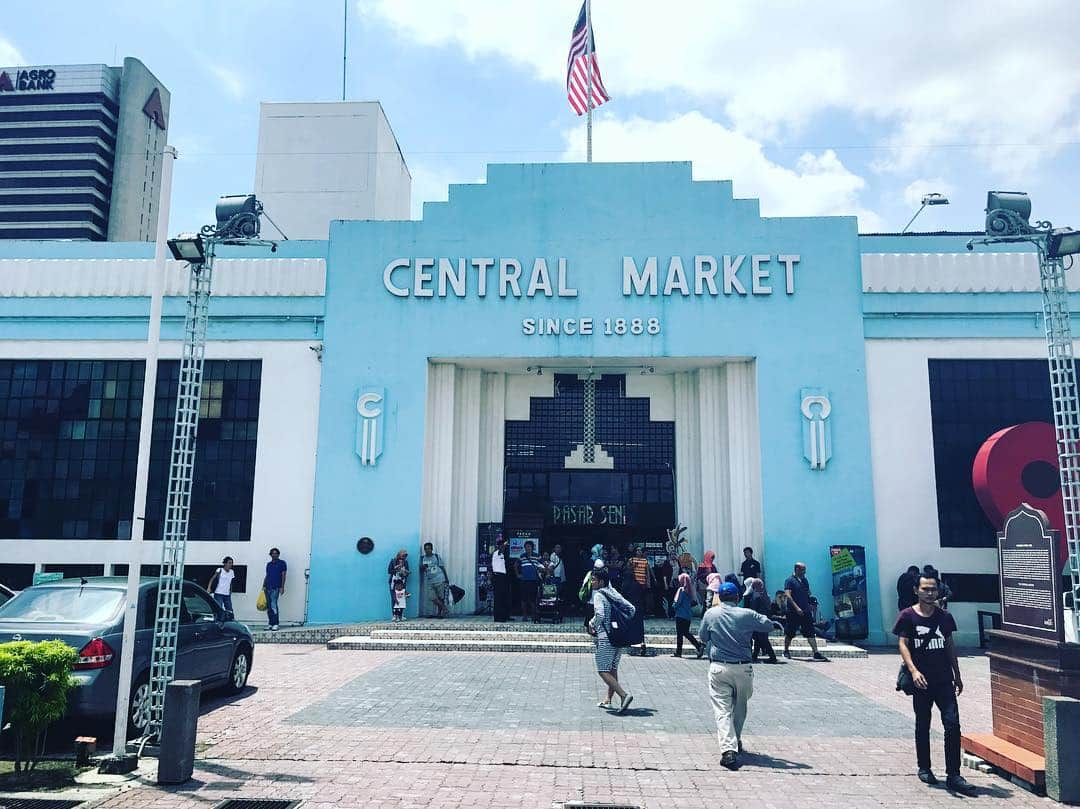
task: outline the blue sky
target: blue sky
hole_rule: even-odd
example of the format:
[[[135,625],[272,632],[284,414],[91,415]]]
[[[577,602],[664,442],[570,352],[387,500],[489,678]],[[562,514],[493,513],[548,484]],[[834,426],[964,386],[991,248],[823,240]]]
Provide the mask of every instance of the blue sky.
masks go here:
[[[1028,190],[1036,216],[1080,228],[1080,51],[1073,40],[1080,20],[1077,0],[966,2],[711,2],[684,0],[664,5],[626,0],[592,0],[598,55],[611,102],[595,113],[594,160],[693,160],[697,179],[732,179],[737,197],[760,197],[764,215],[858,214],[862,231],[902,229],[925,191],[944,192],[953,204],[923,211],[916,229],[980,229],[987,189]],[[127,54],[141,59],[172,91],[170,140],[181,152],[174,179],[173,233],[210,221],[216,196],[253,189],[259,101],[335,100],[341,97],[342,0],[266,0],[256,3],[39,0],[33,13],[6,14],[0,22],[0,64],[120,63]],[[382,101],[412,172],[414,217],[425,199],[444,199],[447,183],[482,181],[487,163],[584,160],[584,126],[566,103],[563,84],[569,34],[581,0],[350,0],[348,99]]]

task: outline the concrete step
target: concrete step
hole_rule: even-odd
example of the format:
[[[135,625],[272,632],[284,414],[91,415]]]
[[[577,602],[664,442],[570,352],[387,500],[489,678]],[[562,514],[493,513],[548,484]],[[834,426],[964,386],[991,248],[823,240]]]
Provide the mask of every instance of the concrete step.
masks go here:
[[[587,639],[581,629],[580,624],[575,625],[573,632],[559,631],[540,631],[518,632],[489,629],[462,630],[454,629],[417,629],[407,628],[407,623],[403,626],[384,629],[373,629],[369,632],[360,631],[354,634],[380,639],[401,638],[420,640],[449,642],[454,641],[468,641],[473,639],[519,641],[542,643],[549,643]],[[646,645],[670,645],[674,648],[675,639],[673,632],[659,634],[645,634]],[[807,641],[799,635],[792,642],[792,647],[808,647]],[[819,645],[822,649],[829,646],[824,639],[819,639]],[[777,635],[777,640],[782,641],[782,636]]]
[[[514,639],[486,638],[475,632],[471,638],[457,640],[410,637],[395,633],[393,637],[374,637],[370,635],[345,636],[333,639],[327,643],[327,649],[335,650],[426,651],[473,651],[496,652],[570,653],[593,653],[594,644],[585,637],[559,639],[521,638]],[[864,649],[834,643],[828,650],[828,656],[835,658],[859,658],[868,656]],[[659,655],[671,654],[675,648],[674,639],[668,638],[663,642],[649,643],[650,651]],[[811,655],[810,648],[792,645],[791,652],[794,659],[808,659]],[[684,654],[693,653],[684,646]]]

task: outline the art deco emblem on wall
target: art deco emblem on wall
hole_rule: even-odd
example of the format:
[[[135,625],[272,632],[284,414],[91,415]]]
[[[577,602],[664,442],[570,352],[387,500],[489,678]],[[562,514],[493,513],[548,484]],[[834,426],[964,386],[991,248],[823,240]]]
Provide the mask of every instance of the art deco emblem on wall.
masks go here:
[[[383,452],[384,429],[385,388],[364,388],[359,392],[356,402],[357,418],[355,450],[363,466],[374,466]]]
[[[832,454],[830,417],[831,413],[831,403],[827,392],[815,389],[802,389],[800,410],[803,417],[802,425],[804,444],[804,457],[809,461],[811,470],[824,470]]]

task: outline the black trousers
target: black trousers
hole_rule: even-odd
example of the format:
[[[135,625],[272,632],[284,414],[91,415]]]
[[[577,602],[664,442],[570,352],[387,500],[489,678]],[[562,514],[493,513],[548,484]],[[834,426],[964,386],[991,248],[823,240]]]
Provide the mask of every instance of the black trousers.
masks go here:
[[[676,647],[676,655],[681,655],[684,636],[696,650],[700,649],[700,642],[695,638],[690,629],[691,623],[689,619],[676,618],[675,622],[677,634]]]
[[[913,707],[915,715],[915,738],[918,768],[931,770],[930,738],[930,728],[932,717],[932,708],[936,703],[940,715],[944,731],[944,744],[946,764],[946,775],[960,775],[961,757],[961,732],[958,705],[952,681],[945,683],[930,683],[926,690],[916,689],[913,699]]]
[[[495,622],[504,622],[510,617],[510,602],[511,598],[510,589],[510,582],[507,574],[503,573],[493,573],[493,617]]]
[[[754,660],[758,659],[760,653],[765,653],[771,661],[776,659],[776,653],[772,646],[768,633],[764,632],[755,632],[752,636],[753,646],[752,657]]]

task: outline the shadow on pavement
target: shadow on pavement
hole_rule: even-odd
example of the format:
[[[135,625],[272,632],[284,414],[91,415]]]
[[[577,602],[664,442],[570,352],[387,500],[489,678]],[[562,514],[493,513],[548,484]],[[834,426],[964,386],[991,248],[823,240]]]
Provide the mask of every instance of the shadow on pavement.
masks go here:
[[[234,781],[237,786],[241,786],[253,778],[260,777],[261,773],[256,773],[198,758],[195,763],[195,772],[203,771],[228,780],[222,782],[214,781],[215,788],[228,788]],[[315,779],[304,776],[287,774],[275,771],[273,778],[275,782],[288,783],[314,783]]]
[[[257,693],[258,688],[253,686],[246,686],[243,690],[237,694],[233,695],[228,695],[220,691],[209,691],[203,694],[200,704],[199,713],[200,717],[218,708],[249,698]]]
[[[792,761],[758,752],[744,751],[739,758],[740,766],[747,766],[781,770],[802,770],[811,769],[810,765],[804,763]]]

